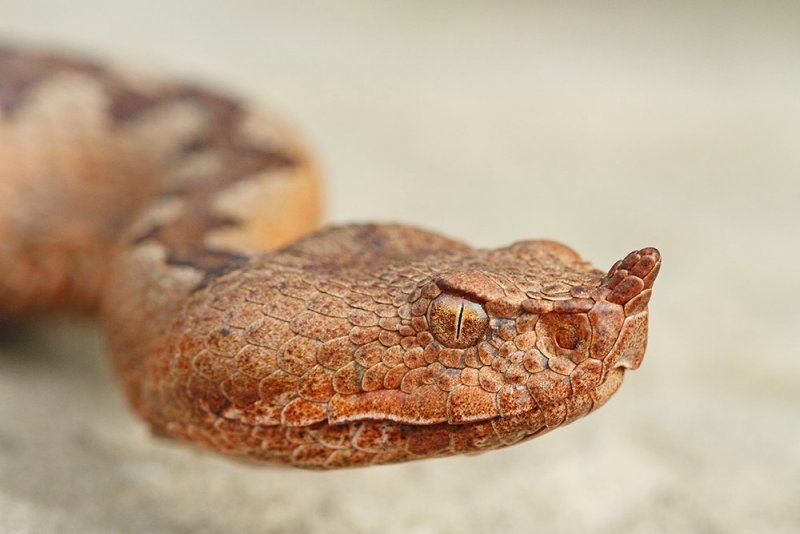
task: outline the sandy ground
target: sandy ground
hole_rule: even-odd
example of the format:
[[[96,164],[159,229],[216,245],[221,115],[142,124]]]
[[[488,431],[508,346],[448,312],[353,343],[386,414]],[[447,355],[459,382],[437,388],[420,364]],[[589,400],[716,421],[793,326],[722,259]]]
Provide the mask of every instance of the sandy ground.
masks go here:
[[[549,237],[565,241],[603,268],[635,247],[659,246],[666,260],[651,304],[651,345],[644,363],[606,408],[588,418],[534,442],[481,456],[322,474],[242,465],[153,438],[123,404],[104,357],[102,333],[91,322],[57,319],[5,327],[0,343],[0,532],[411,532],[800,532],[800,346],[797,341],[800,249],[800,12],[793,3],[743,2],[563,5],[556,7],[518,2],[348,2],[335,7],[325,2],[81,2],[0,0],[0,39],[68,46],[97,54],[155,64],[202,79],[222,82],[273,106],[296,121],[317,149],[328,177],[330,221],[398,220],[429,227],[480,245],[499,246],[522,238]]]

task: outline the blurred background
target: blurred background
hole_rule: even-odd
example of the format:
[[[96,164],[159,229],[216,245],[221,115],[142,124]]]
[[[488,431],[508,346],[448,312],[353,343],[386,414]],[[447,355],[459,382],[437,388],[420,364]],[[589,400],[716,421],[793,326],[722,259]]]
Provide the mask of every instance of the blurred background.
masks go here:
[[[800,345],[797,340],[800,249],[800,6],[795,2],[447,2],[86,1],[0,0],[0,41],[43,45],[148,65],[229,88],[281,112],[298,126],[315,150],[327,177],[328,221],[401,221],[437,230],[480,246],[502,246],[518,239],[545,237],[564,241],[604,270],[635,247],[659,246],[665,262],[652,299],[650,348],[644,363],[606,407],[590,417],[533,442],[480,456],[330,473],[313,473],[242,465],[153,438],[125,406],[105,361],[102,333],[91,321],[56,318],[6,328],[0,342],[0,532],[411,532],[774,532],[800,532]]]

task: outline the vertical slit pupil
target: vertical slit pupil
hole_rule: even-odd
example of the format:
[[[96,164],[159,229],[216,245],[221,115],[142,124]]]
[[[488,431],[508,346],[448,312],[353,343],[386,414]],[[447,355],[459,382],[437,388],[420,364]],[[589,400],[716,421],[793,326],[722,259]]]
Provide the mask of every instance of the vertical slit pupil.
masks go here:
[[[460,339],[461,330],[462,326],[462,321],[464,309],[464,305],[462,301],[460,308],[457,320],[456,331],[456,340]]]

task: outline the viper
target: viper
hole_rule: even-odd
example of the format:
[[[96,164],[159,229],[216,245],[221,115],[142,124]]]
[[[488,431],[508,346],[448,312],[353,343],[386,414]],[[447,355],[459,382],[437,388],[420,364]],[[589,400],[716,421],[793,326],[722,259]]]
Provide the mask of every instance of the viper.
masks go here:
[[[409,226],[366,224],[318,229],[321,201],[319,171],[290,126],[242,101],[207,88],[67,55],[0,48],[0,316],[6,318],[44,311],[97,312],[105,327],[113,368],[132,407],[159,433],[235,456],[308,468],[361,466],[484,451],[523,442],[586,415],[604,404],[618,390],[626,371],[639,367],[646,348],[649,298],[662,261],[656,248],[645,248],[630,253],[606,271],[597,270],[568,247],[553,241],[524,241],[494,250],[472,248],[454,239]]]

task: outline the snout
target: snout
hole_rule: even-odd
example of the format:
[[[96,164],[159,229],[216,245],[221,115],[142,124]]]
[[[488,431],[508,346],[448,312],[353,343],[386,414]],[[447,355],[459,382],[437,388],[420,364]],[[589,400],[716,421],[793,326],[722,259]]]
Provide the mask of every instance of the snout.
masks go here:
[[[652,291],[652,287],[661,267],[661,255],[657,249],[651,247],[632,252],[624,259],[619,261],[610,269],[603,286],[609,292],[604,298],[622,307],[625,317],[618,337],[607,358],[609,369],[622,368],[635,370],[641,365],[647,346],[648,320],[648,305]]]
[[[619,336],[609,355],[609,364],[611,369],[620,367],[633,370],[637,369],[643,360],[647,345],[648,317],[647,311],[643,311],[635,315],[626,317]]]

